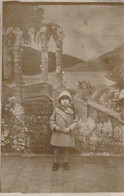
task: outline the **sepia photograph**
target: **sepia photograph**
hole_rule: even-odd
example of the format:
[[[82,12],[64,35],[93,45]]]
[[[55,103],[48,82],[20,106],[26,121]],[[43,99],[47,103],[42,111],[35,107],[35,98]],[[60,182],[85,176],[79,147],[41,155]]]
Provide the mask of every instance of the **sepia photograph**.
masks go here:
[[[60,2],[34,1],[30,2],[26,1],[2,1],[2,79],[1,102],[1,193],[106,193],[110,192],[119,193],[124,193],[124,63],[124,2],[98,2]]]

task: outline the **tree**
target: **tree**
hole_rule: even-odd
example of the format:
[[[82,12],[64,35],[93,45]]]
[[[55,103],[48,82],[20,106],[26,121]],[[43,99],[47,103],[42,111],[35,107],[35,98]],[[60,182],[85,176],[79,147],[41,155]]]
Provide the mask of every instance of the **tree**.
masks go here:
[[[23,36],[26,40],[28,37],[28,29],[30,28],[39,29],[42,25],[44,21],[44,10],[41,5],[37,5],[32,3],[28,4],[29,3],[11,2],[4,2],[3,5],[3,28],[6,30],[8,27],[19,28],[23,31]]]

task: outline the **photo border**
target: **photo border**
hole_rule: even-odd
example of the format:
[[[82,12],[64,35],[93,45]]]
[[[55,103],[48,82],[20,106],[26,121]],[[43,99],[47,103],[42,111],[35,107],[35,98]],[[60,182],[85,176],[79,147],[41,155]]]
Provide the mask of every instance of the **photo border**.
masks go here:
[[[0,100],[1,102],[2,84],[2,15],[3,3],[6,2],[14,2],[31,3],[41,3],[46,5],[51,4],[69,5],[70,4],[77,5],[81,4],[92,5],[90,4],[99,5],[124,5],[124,0],[88,0],[53,0],[35,0],[19,0],[15,1],[9,0],[1,0],[0,3],[0,11],[1,9],[0,16],[0,33],[1,37],[0,42],[0,60],[1,58],[0,65]],[[19,196],[33,196],[31,195],[38,196],[42,195],[59,196],[82,196],[80,195],[87,196],[120,196],[124,196],[124,193],[122,192],[109,192],[85,193],[2,193],[1,191],[0,195],[3,196],[14,196],[12,195]],[[0,178],[1,178],[1,174],[2,170],[1,165],[1,155],[0,158]],[[1,124],[1,103],[0,105],[0,126]],[[0,156],[1,154],[1,145],[0,146]],[[0,136],[1,134],[1,127],[0,129]],[[124,28],[123,26],[123,30],[124,32]],[[0,143],[1,144],[1,140]],[[1,179],[0,180],[1,182]]]

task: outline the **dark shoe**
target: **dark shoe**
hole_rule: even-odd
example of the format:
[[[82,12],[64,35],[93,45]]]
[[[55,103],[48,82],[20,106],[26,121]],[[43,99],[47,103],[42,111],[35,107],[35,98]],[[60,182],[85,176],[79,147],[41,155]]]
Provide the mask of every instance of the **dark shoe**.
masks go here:
[[[54,163],[52,169],[53,171],[57,171],[59,167],[59,164],[58,163]]]
[[[65,170],[69,170],[70,168],[67,162],[65,162],[64,164],[63,162],[63,167]]]

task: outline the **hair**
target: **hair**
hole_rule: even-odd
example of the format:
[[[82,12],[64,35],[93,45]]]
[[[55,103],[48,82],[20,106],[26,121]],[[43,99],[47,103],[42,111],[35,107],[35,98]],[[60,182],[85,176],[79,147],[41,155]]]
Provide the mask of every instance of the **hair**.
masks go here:
[[[58,101],[61,105],[61,99],[64,99],[62,98],[67,97],[69,100],[71,104],[71,100],[70,97],[69,97],[65,95],[61,97]]]
[[[75,119],[77,111],[76,110],[74,106],[74,104],[75,103],[71,102],[71,99],[67,96],[62,96],[58,101],[60,105],[62,103],[60,103],[62,98],[64,97],[68,97],[69,101],[70,99],[70,106],[74,113],[73,115],[73,119]],[[61,106],[60,107],[61,109]]]

